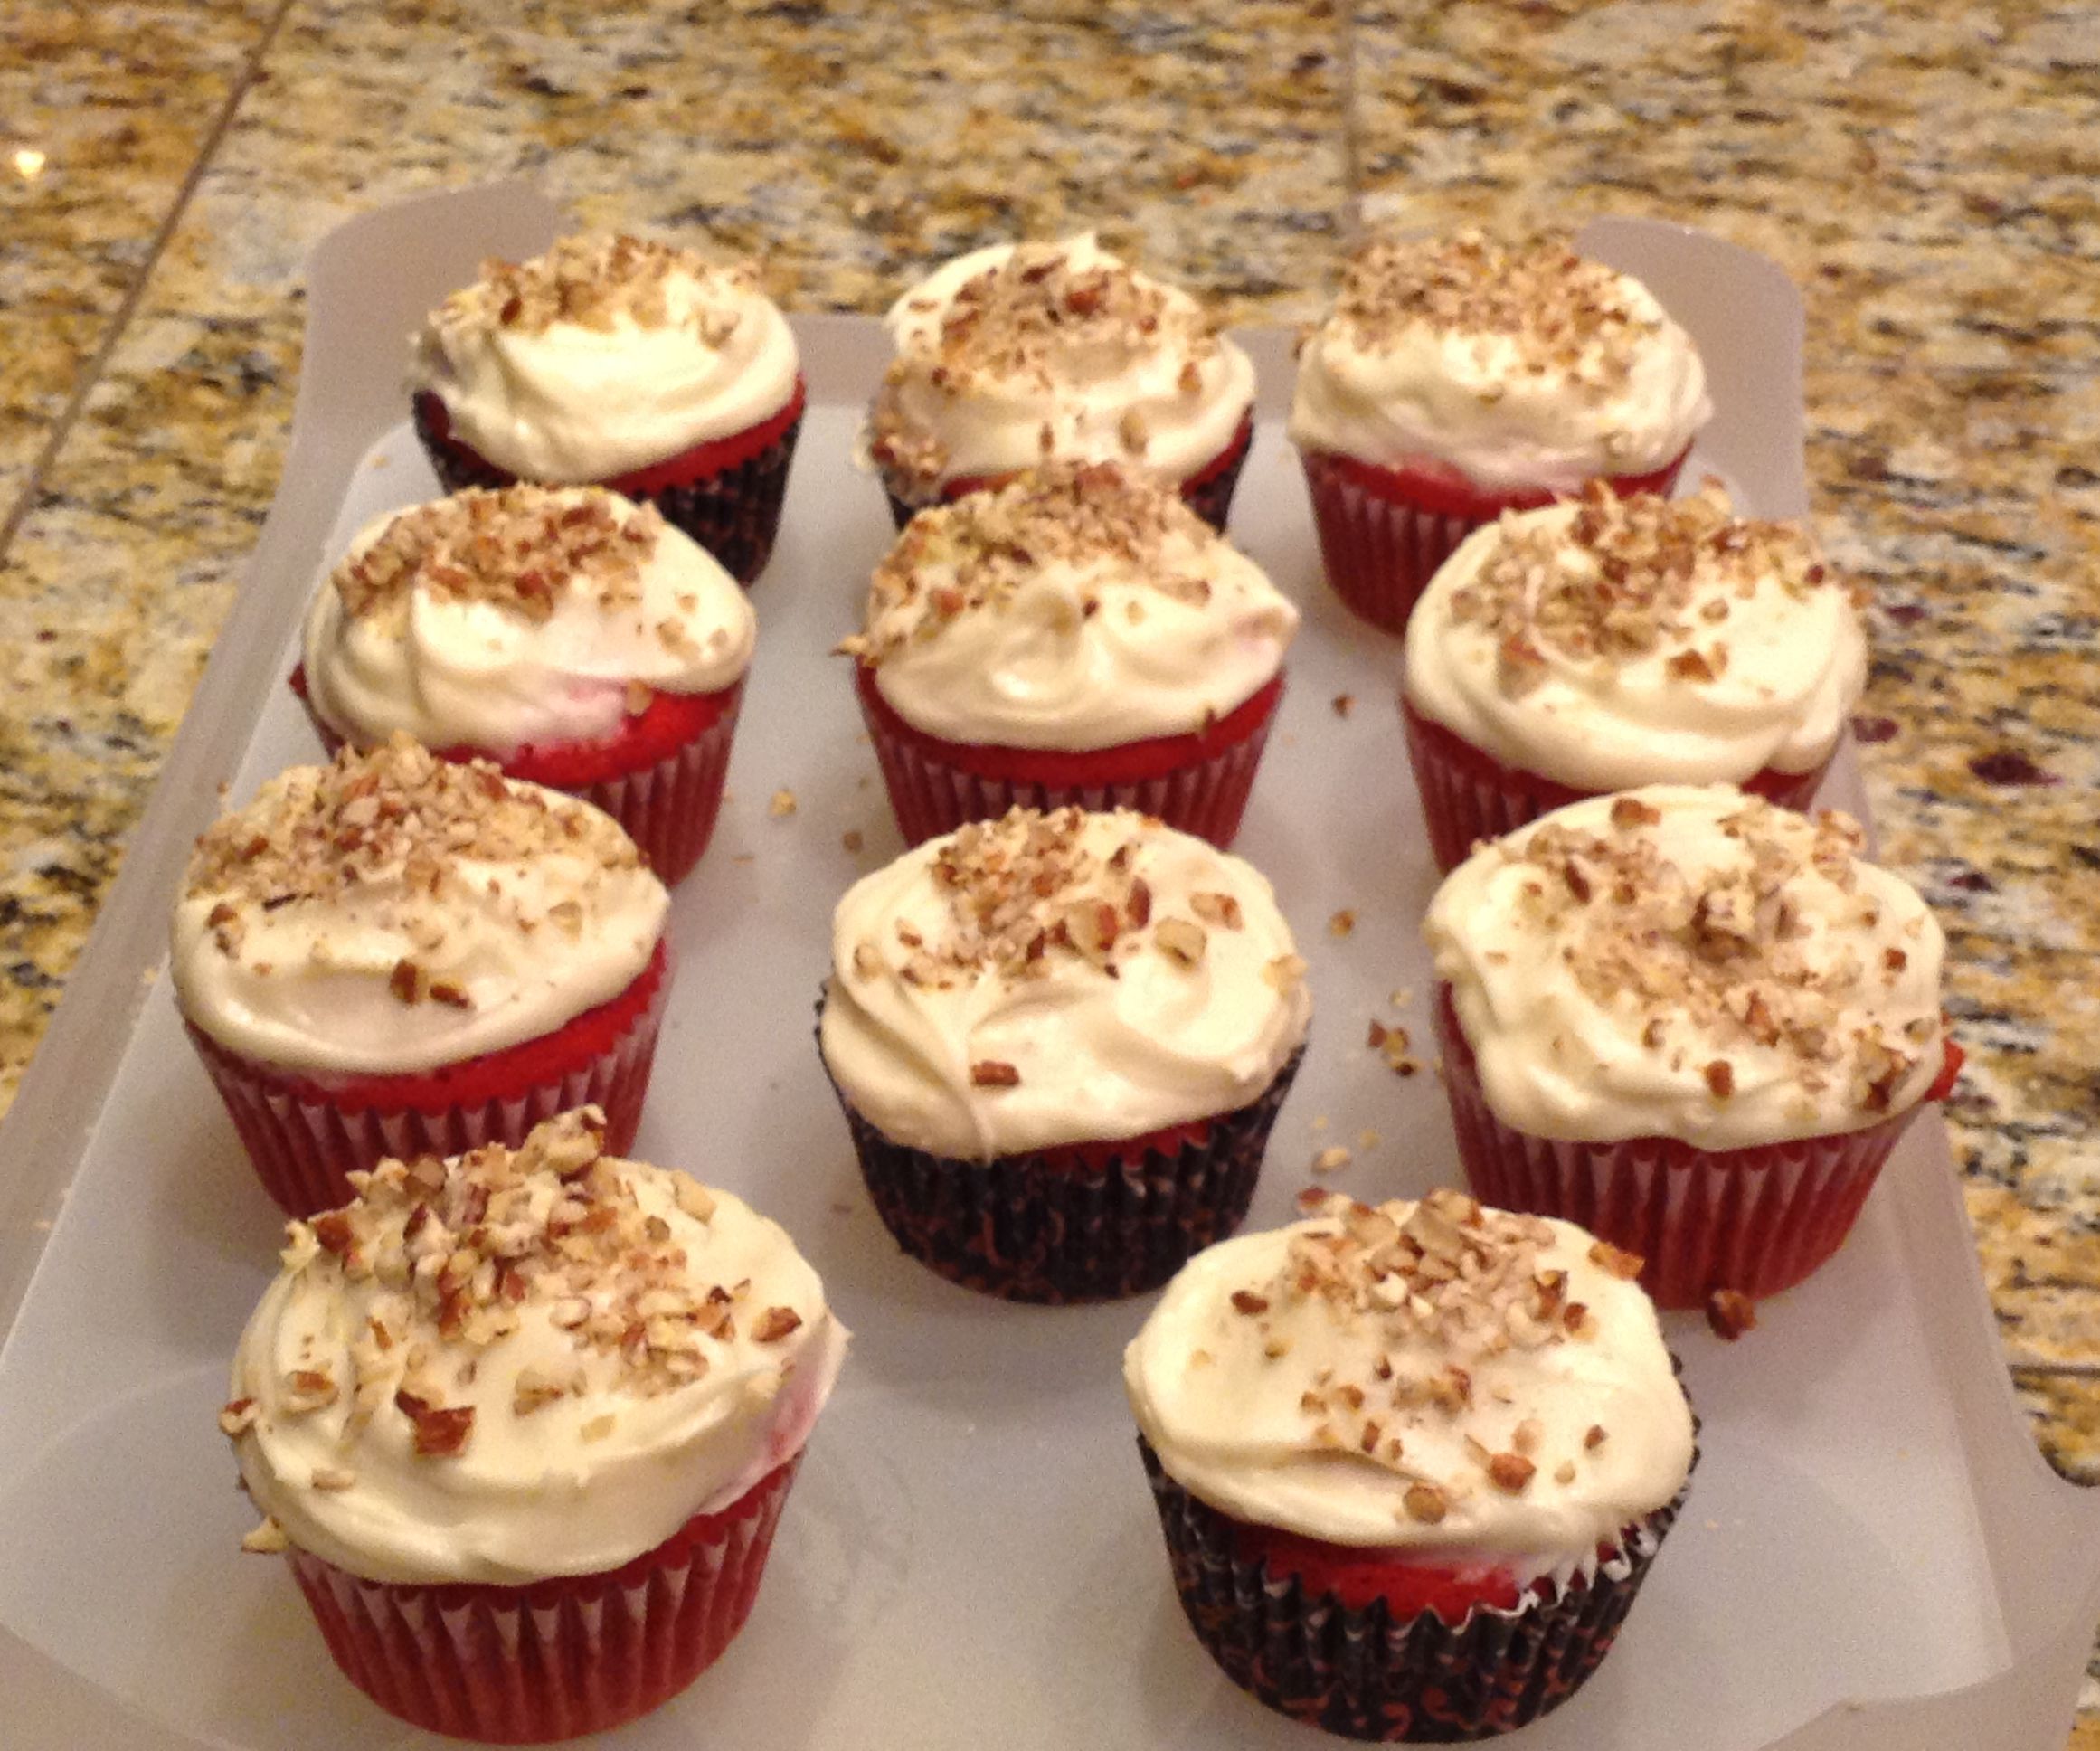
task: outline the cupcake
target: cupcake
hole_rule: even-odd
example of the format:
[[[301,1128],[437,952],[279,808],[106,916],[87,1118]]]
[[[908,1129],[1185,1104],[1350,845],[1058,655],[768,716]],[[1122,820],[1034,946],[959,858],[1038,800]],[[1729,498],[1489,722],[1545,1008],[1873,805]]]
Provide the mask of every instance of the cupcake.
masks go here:
[[[1253,366],[1187,293],[1150,279],[1098,247],[1091,232],[1060,242],[990,246],[949,261],[896,301],[886,317],[897,352],[873,404],[865,441],[868,459],[882,475],[900,529],[915,510],[1002,481],[1022,469],[1045,460],[1130,460],[1172,482],[1203,518],[1222,530],[1252,437]]]
[[[651,503],[746,585],[761,573],[773,546],[805,400],[795,339],[783,316],[761,289],[752,266],[719,267],[690,251],[626,235],[568,237],[524,264],[488,260],[476,283],[452,294],[430,314],[411,344],[411,380],[416,431],[446,491],[526,481],[553,485],[602,485],[631,499]]]
[[[382,518],[366,527],[317,592],[306,621],[302,662],[292,679],[330,752],[345,743],[372,747],[403,731],[449,759],[487,758],[513,777],[576,794],[616,818],[667,884],[681,880],[705,849],[719,809],[744,677],[752,656],[756,619],[743,592],[711,556],[657,514],[601,488],[515,487],[467,491]]]
[[[1701,362],[1691,340],[1639,281],[1579,257],[1556,241],[1508,249],[1469,231],[1445,241],[1373,241],[1349,262],[1333,314],[1302,345],[1289,431],[1306,469],[1328,581],[1352,611],[1391,632],[1402,631],[1417,592],[1468,533],[1509,510],[1539,507],[1598,478],[1616,492],[1668,492],[1696,434],[1711,414]]]
[[[1577,501],[1507,516],[1471,535],[1426,588],[1407,625],[1403,708],[1412,762],[1438,868],[1449,873],[1480,838],[1498,837],[1580,798],[1653,783],[1731,783],[1797,810],[1809,808],[1865,684],[1868,653],[1859,590],[1825,564],[1803,525],[1736,518],[1724,487],[1712,480],[1696,496],[1673,502],[1651,494],[1621,498],[1594,481]]]
[[[244,1548],[285,1556],[342,1672],[388,1712],[431,1731],[499,1743],[540,1743],[611,1727],[674,1697],[720,1654],[750,1614],[782,1505],[847,1342],[815,1274],[778,1225],[684,1174],[617,1159],[602,1144],[602,1114],[589,1107],[536,1126],[516,1150],[496,1143],[449,1159],[385,1160],[358,1181],[347,1206],[289,1226],[282,1265],[241,1337],[221,1425],[233,1442],[245,1489],[265,1518]]]
[[[917,847],[847,891],[833,919],[833,963],[818,1029],[823,1061],[844,1109],[875,1207],[905,1252],[956,1283],[1013,1300],[1056,1303],[1132,1294],[1159,1285],[1195,1252],[1234,1229],[1246,1212],[1271,1128],[1301,1059],[1311,1008],[1301,961],[1267,881],[1244,863],[1135,812],[1017,811]]]
[[[534,1123],[589,1102],[605,1109],[610,1148],[631,1143],[647,1089],[668,973],[664,932],[669,895],[615,821],[586,802],[503,776],[487,762],[443,763],[403,735],[365,753],[345,750],[328,766],[291,768],[200,836],[173,913],[171,970],[179,1011],[267,1189],[289,1214],[300,1216],[348,1200],[351,1174],[390,1156],[452,1155],[494,1141],[517,1145]]]
[[[1485,1208],[1460,1192],[1440,1190],[1374,1207],[1312,1191],[1300,1199],[1309,1219],[1210,1247],[1176,1276],[1124,1358],[1124,1377],[1180,1600],[1199,1641],[1234,1683],[1291,1718],[1357,1739],[1413,1742],[1480,1739],[1520,1727],[1573,1695],[1608,1652],[1678,1509],[1695,1458],[1695,1425],[1649,1299],[1630,1278],[1638,1263],[1573,1225]]]
[[[874,576],[863,630],[840,647],[856,658],[860,700],[902,831],[911,844],[1020,806],[1132,807],[1227,847],[1235,835],[1282,687],[1282,663],[1300,616],[1257,566],[1232,547],[1165,485],[1121,463],[1054,464],[916,516]]]
[[[1804,1280],[1840,1247],[1896,1141],[1925,1103],[1946,1093],[1960,1061],[1941,1012],[1942,931],[1906,882],[1860,859],[1860,829],[1835,812],[1809,818],[1724,787],[1656,786],[1574,804],[1479,850],[1438,889],[1424,924],[1440,985],[1438,1027],[1460,1152],[1476,1193],[1497,1205],[1579,1222],[1647,1262],[1641,1281],[1663,1307],[1697,1307],[1719,1292],[1768,1297]]]

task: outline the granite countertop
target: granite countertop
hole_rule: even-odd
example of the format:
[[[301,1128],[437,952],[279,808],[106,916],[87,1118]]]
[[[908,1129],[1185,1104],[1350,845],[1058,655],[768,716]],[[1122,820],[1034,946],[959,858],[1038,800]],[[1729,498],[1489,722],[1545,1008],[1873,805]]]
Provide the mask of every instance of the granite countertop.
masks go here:
[[[301,255],[331,225],[407,193],[526,170],[589,223],[705,227],[727,247],[764,254],[775,291],[793,308],[878,310],[913,268],[987,241],[1090,226],[1248,321],[1314,316],[1358,214],[1424,227],[1632,213],[1689,221],[1777,258],[1807,297],[1811,481],[1826,542],[1874,586],[1877,659],[1858,734],[1886,858],[1923,888],[1949,927],[1952,1008],[1970,1063],[1948,1115],[2009,1362],[2044,1453],[2067,1476],[2100,1483],[2100,1088],[2079,1042],[2100,1036],[2100,840],[2090,800],[2100,756],[2100,689],[2090,677],[2099,565],[2100,59],[2089,10],[2071,4],[1942,10],[1916,0],[1695,0],[1663,15],[1635,0],[1487,0],[1447,8],[1239,1],[1030,0],[1008,16],[927,4],[637,5],[595,12],[317,0],[149,1],[0,13],[0,338],[12,391],[0,412],[0,677],[15,701],[0,729],[0,1106],[11,1098],[113,876],[277,484],[298,364]],[[2100,1681],[2072,1743],[2100,1751]]]

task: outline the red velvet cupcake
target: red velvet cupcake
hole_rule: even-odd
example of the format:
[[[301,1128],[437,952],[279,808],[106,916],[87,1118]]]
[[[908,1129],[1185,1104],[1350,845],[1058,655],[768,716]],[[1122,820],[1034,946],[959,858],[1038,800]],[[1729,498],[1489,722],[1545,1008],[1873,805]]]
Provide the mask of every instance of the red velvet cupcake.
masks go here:
[[[1187,292],[1153,279],[1104,251],[1089,233],[1053,244],[996,245],[949,261],[897,300],[886,317],[898,351],[870,412],[867,456],[881,474],[900,529],[916,510],[1001,484],[1038,462],[1121,460],[1146,468],[1176,487],[1201,517],[1222,531],[1253,434],[1253,367]]]
[[[746,585],[762,572],[774,544],[805,399],[794,336],[749,264],[727,268],[667,243],[622,236],[567,237],[526,263],[485,262],[480,279],[434,309],[415,343],[411,364],[415,429],[445,489],[497,488],[522,480],[553,485],[595,484],[654,506]]]
[[[494,1743],[542,1743],[608,1729],[667,1702],[718,1657],[749,1615],[790,1484],[842,1358],[847,1336],[826,1307],[821,1284],[781,1230],[726,1193],[605,1151],[601,1114],[590,1108],[536,1128],[519,1147],[379,1165],[347,1206],[291,1226],[283,1270],[243,1335],[221,1425],[235,1444],[246,1489],[266,1517],[244,1548],[284,1555],[344,1675],[390,1713],[430,1730]],[[463,1235],[502,1237],[481,1272],[453,1270]]]
[[[1961,1061],[1941,1014],[1942,932],[1921,900],[1902,880],[1860,859],[1857,826],[1835,813],[1808,818],[1725,787],[1656,787],[1573,805],[1476,852],[1439,889],[1424,925],[1441,981],[1438,1023],[1461,1158],[1479,1195],[1509,1207],[1578,1222],[1646,1261],[1642,1282],[1664,1307],[1699,1307],[1720,1291],[1759,1299],[1801,1282],[1840,1248],[1902,1131],[1927,1103],[1946,1094]]]
[[[1227,847],[1235,835],[1282,689],[1283,659],[1299,616],[1254,564],[1231,547],[1159,482],[1117,464],[1052,465],[915,518],[874,577],[863,630],[840,646],[856,658],[859,697],[902,831],[912,844],[1016,808],[1132,808]]]
[[[667,885],[682,880],[703,855],[718,816],[742,694],[755,640],[755,616],[743,592],[709,554],[656,513],[601,489],[516,487],[495,492],[473,490],[386,516],[365,529],[316,592],[293,684],[331,753],[345,742],[367,747],[404,731],[449,760],[488,759],[511,777],[580,796],[617,819]]]
[[[1414,1743],[1480,1739],[1523,1726],[1572,1697],[1611,1647],[1677,1510],[1696,1457],[1695,1426],[1649,1300],[1630,1279],[1639,1264],[1573,1226],[1490,1209],[1445,1189],[1375,1207],[1311,1191],[1300,1200],[1309,1219],[1210,1247],[1178,1273],[1124,1358],[1125,1379],[1178,1595],[1197,1638],[1231,1680],[1268,1706],[1302,1722],[1361,1740]]]
[[[403,736],[367,753],[341,752],[330,766],[293,768],[201,836],[174,913],[171,964],[180,1013],[268,1191],[291,1215],[305,1215],[347,1200],[351,1174],[402,1153],[457,1153],[490,1142],[518,1143],[534,1123],[586,1103],[605,1108],[613,1148],[626,1148],[639,1120],[669,977],[663,932],[669,896],[615,822],[586,803],[504,777],[486,763],[447,764]]]
[[[1506,512],[1540,507],[1595,480],[1620,493],[1668,493],[1709,407],[1701,362],[1690,339],[1640,282],[1577,256],[1557,241],[1509,249],[1467,232],[1444,241],[1373,241],[1349,262],[1334,312],[1301,348],[1290,431],[1304,462],[1329,582],[1355,613],[1390,632],[1403,631],[1416,595],[1467,535]]]
[[[875,1208],[904,1252],[952,1282],[1010,1300],[1063,1303],[1140,1293],[1162,1282],[1195,1251],[1234,1230],[1247,1210],[1272,1128],[1301,1058],[1311,1007],[1293,942],[1265,881],[1243,862],[1140,815],[1072,810],[1048,815],[1022,810],[914,849],[849,890],[834,916],[833,970],[822,1007],[819,1044]]]
[[[1474,534],[1430,583],[1408,624],[1403,705],[1411,762],[1438,866],[1448,874],[1473,847],[1580,799],[1653,782],[1727,782],[1796,810],[1810,808],[1865,684],[1868,649],[1859,588],[1826,563],[1802,524],[1737,518],[1717,481],[1676,502],[1649,496],[1621,499],[1594,483],[1580,500],[1511,516]]]

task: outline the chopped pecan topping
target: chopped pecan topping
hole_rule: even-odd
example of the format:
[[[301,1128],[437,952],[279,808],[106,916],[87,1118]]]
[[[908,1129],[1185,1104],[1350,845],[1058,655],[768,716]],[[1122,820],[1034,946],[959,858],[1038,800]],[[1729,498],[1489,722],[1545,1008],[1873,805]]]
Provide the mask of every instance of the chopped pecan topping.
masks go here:
[[[1709,1295],[1706,1307],[1706,1315],[1710,1329],[1722,1339],[1732,1342],[1754,1329],[1757,1323],[1755,1303],[1750,1297],[1734,1290],[1717,1289]]]
[[[777,1343],[800,1328],[803,1322],[801,1317],[794,1309],[785,1306],[775,1306],[765,1311],[752,1332],[752,1340],[759,1343]]]

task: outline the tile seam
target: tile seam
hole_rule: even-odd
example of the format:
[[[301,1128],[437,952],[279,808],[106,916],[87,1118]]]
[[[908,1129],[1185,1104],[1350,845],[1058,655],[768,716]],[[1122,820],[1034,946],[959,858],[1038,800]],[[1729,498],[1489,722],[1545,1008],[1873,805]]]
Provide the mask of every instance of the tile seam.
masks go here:
[[[129,282],[96,348],[82,367],[46,440],[39,449],[0,527],[0,565],[5,565],[15,537],[65,446],[144,298],[145,290],[249,90],[257,81],[262,64],[283,21],[297,0],[279,0],[222,104],[151,239],[144,260]]]
[[[1347,249],[1354,250],[1361,232],[1362,172],[1362,143],[1357,66],[1358,16],[1359,0],[1343,0],[1338,10],[1341,125],[1339,144],[1343,188],[1342,241]]]

